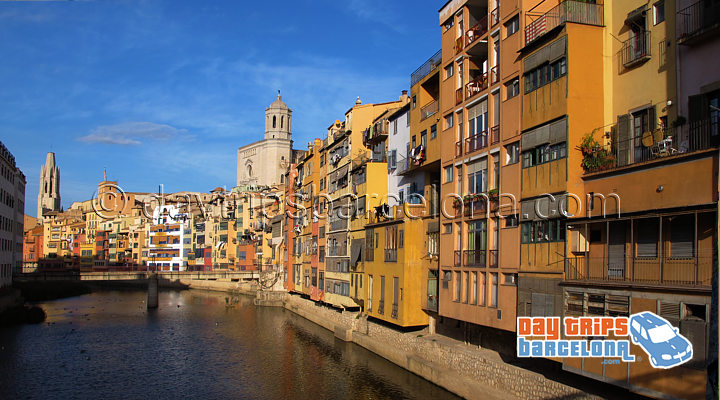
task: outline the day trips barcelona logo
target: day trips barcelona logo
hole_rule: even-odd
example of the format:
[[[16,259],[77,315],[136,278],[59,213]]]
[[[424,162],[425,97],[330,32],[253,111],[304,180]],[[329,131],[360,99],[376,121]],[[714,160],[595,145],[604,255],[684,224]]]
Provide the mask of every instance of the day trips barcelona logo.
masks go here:
[[[682,364],[692,359],[693,351],[691,342],[679,333],[679,329],[663,318],[651,312],[644,312],[625,317],[567,317],[563,319],[564,335],[567,339],[561,339],[560,317],[517,317],[517,357],[547,357],[572,358],[579,357],[602,358],[618,358],[625,362],[637,361],[630,351],[630,343],[639,345],[647,355],[653,368],[668,369]],[[607,339],[611,334],[615,337],[630,337],[630,339]],[[580,337],[592,337],[589,341]]]

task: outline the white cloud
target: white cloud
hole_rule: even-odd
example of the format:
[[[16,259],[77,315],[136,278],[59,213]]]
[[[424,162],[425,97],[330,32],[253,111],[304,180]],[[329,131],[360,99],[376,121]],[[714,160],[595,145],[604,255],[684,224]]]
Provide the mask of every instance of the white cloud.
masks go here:
[[[116,144],[117,145],[137,145],[142,144],[141,140],[160,140],[167,141],[171,139],[188,139],[187,130],[173,127],[169,125],[149,122],[128,122],[112,125],[108,125],[100,126],[92,130],[90,134],[77,138],[78,141],[89,143]]]

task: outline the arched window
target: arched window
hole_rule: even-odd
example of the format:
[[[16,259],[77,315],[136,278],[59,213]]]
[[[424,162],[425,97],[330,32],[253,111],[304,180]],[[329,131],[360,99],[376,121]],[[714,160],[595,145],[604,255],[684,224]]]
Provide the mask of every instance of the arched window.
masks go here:
[[[252,165],[248,165],[247,168],[248,177],[252,177]]]
[[[273,120],[272,127],[275,128],[276,128],[276,116],[273,116]]]
[[[284,116],[281,116],[281,129],[284,128]]]

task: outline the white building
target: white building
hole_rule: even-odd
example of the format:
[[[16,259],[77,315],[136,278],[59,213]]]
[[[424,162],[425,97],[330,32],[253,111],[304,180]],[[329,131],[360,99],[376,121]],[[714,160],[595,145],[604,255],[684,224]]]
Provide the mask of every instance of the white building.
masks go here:
[[[284,184],[284,176],[293,160],[294,154],[292,147],[293,142],[291,136],[292,110],[282,101],[279,90],[277,98],[265,111],[265,128],[264,139],[239,148],[237,162],[237,186],[246,185],[264,187]]]
[[[16,165],[14,157],[2,142],[0,142],[0,287],[9,286],[12,282],[12,275],[13,271],[21,272],[23,257],[23,241],[24,207],[26,178]]]
[[[389,125],[388,130],[387,149],[389,169],[388,182],[389,205],[392,206],[407,202],[414,203],[419,203],[419,197],[410,195],[413,194],[422,195],[425,181],[425,176],[421,173],[402,175],[408,168],[409,164],[408,157],[411,145],[410,132],[410,104],[408,103],[388,116]]]
[[[148,265],[163,271],[185,271],[187,268],[187,251],[183,244],[186,237],[191,237],[190,222],[187,214],[181,212],[175,205],[162,205],[154,208],[152,222],[149,228],[148,237],[150,238],[149,242]]]

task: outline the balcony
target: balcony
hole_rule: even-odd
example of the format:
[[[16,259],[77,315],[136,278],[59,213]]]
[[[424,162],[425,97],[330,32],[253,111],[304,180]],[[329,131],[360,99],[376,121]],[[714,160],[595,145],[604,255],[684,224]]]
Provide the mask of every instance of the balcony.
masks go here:
[[[465,139],[465,146],[464,150],[465,154],[468,154],[479,150],[488,147],[488,139],[487,130],[482,132],[478,133]]]
[[[663,257],[659,258],[621,257],[610,260],[604,257],[586,257],[581,256],[565,258],[565,281],[578,282],[591,282],[611,284],[661,286],[683,286],[711,288],[712,256],[681,258]]]
[[[496,125],[490,128],[490,144],[493,145],[499,143],[500,139],[500,136],[499,125]]]
[[[464,266],[469,267],[477,267],[481,268],[486,267],[486,250],[464,250]]]
[[[486,72],[481,74],[480,74],[471,81],[466,84],[466,98],[470,98],[475,95],[487,89],[489,85],[488,78],[488,73]]]
[[[500,20],[499,7],[494,8],[490,13],[490,23],[491,27],[493,27],[500,22]]]
[[[490,69],[490,84],[494,84],[499,82],[500,80],[499,69],[499,65],[496,65]]]
[[[442,57],[441,50],[438,50],[436,53],[411,74],[411,87],[416,84],[433,71],[440,65],[442,61]]]
[[[387,119],[382,119],[363,131],[363,142],[366,146],[369,145],[373,145],[387,138],[389,124]]]
[[[677,39],[679,44],[691,44],[704,38],[709,33],[720,27],[720,3],[713,0],[701,0],[679,11],[677,15]]]
[[[421,121],[422,121],[436,114],[439,110],[439,103],[437,100],[433,100],[433,101],[427,104],[421,108]]]
[[[483,18],[466,32],[465,33],[465,47],[468,48],[472,43],[476,41],[485,34],[488,30],[488,19],[486,15],[484,18]]]
[[[456,39],[455,49],[455,53],[457,54],[461,53],[464,48],[464,36],[461,36]]]
[[[385,249],[384,252],[384,261],[387,262],[397,262],[397,249]]]
[[[498,266],[498,258],[499,254],[498,250],[489,250],[489,267],[492,268],[497,268]]]
[[[599,26],[603,26],[603,5],[583,2],[566,0],[562,2],[546,13],[541,15],[525,28],[525,44],[528,45],[553,29],[568,22]],[[533,17],[532,12],[526,15]]]
[[[630,68],[636,65],[643,63],[651,58],[651,52],[650,48],[651,40],[651,35],[650,31],[638,33],[633,37],[623,42],[623,43],[620,53],[620,58],[622,63],[625,68]]]
[[[632,165],[677,157],[685,154],[717,147],[720,141],[720,128],[718,121],[707,120],[695,121],[680,127],[657,130],[650,136],[643,135],[624,140],[613,140],[610,144],[590,149],[580,149],[584,156],[582,164],[586,174],[608,171]]]

